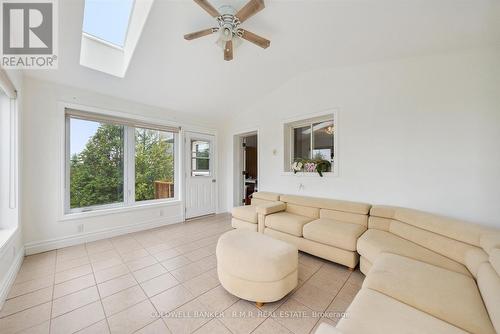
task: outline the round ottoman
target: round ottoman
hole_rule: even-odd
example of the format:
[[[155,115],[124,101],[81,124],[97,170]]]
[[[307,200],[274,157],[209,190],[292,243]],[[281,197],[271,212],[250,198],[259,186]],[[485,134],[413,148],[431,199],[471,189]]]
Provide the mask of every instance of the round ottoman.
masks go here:
[[[296,246],[260,233],[247,230],[237,229],[224,234],[219,238],[216,250],[218,277],[223,287],[232,294],[243,299],[256,302],[259,307],[268,302],[273,302],[281,299],[296,287],[298,283],[298,250]]]

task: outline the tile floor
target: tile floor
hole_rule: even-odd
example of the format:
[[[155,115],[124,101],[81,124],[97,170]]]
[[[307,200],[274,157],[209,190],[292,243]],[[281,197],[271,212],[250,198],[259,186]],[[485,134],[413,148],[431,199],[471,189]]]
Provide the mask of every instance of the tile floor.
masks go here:
[[[234,333],[238,334],[255,333],[311,333],[323,321],[335,324],[339,315],[346,309],[361,286],[364,277],[359,271],[349,272],[345,267],[302,253],[299,258],[299,286],[288,296],[279,302],[267,304],[259,310],[253,303],[236,298],[225,291],[219,283],[216,271],[215,247],[218,237],[226,231],[231,230],[229,215],[218,215],[189,222],[126,235],[26,257],[6,302],[0,312],[0,333],[97,333]]]

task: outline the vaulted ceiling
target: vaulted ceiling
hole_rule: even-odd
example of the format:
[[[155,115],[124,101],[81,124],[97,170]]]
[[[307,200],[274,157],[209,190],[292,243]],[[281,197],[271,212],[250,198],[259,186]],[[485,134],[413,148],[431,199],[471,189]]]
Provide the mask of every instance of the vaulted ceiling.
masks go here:
[[[182,37],[186,33],[214,26],[214,20],[191,0],[156,0],[147,21],[125,78],[120,79],[79,65],[80,47],[84,0],[59,1],[59,70],[27,71],[26,75],[151,105],[207,117],[221,117],[241,110],[299,73],[320,68],[350,65],[466,49],[500,43],[500,1],[485,0],[268,0],[263,11],[245,22],[244,28],[271,39],[271,47],[264,50],[245,41],[235,52],[235,59],[230,62],[223,61],[223,51],[215,45],[216,35],[189,42]],[[213,0],[214,7],[229,4],[238,9],[245,4],[244,0]]]

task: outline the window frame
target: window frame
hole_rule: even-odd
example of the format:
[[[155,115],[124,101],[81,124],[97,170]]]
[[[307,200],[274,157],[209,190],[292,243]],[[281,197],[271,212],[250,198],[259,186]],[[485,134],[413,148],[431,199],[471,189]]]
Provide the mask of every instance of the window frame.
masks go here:
[[[63,105],[64,128],[63,132],[64,152],[62,162],[64,170],[62,220],[75,215],[78,216],[85,214],[95,215],[102,212],[104,214],[116,210],[124,210],[139,207],[149,207],[153,205],[165,205],[179,202],[180,158],[180,127],[175,124],[165,124],[159,121],[142,118],[132,118],[131,115],[127,115],[118,112],[90,111],[86,108],[81,106]],[[136,121],[140,123],[136,126],[128,125],[123,125],[124,129],[123,193],[123,201],[118,203],[95,205],[79,208],[71,208],[70,195],[70,161],[71,157],[70,148],[71,139],[70,124],[71,116],[66,113],[66,109],[76,109],[88,114],[88,117],[80,117],[78,118],[96,122],[104,122],[95,118],[101,116],[118,117],[122,117],[132,122]],[[139,201],[135,201],[135,129],[148,123],[153,126],[178,127],[179,132],[172,132],[174,137],[174,170],[173,174],[174,190],[174,197],[170,198]],[[160,130],[167,132],[167,130]]]
[[[338,111],[337,109],[332,109],[327,111],[315,114],[311,114],[306,117],[302,116],[287,120],[283,122],[283,150],[284,154],[283,167],[283,173],[286,175],[297,175],[291,170],[291,166],[294,161],[294,130],[298,128],[309,126],[311,128],[310,143],[310,155],[309,159],[312,159],[312,155],[314,150],[314,135],[313,126],[318,123],[333,120],[334,132],[334,143],[333,141],[334,156],[330,172],[323,173],[324,176],[338,176],[339,156],[338,144],[339,140]],[[300,175],[315,176],[320,176],[316,173],[300,173]]]
[[[189,172],[191,175],[191,177],[199,178],[200,177],[212,177],[213,175],[212,169],[213,159],[212,152],[213,148],[212,147],[213,143],[209,140],[202,139],[198,138],[191,138],[190,143],[190,167]],[[209,146],[209,150],[208,151],[209,156],[205,158],[206,157],[193,157],[193,153],[195,153],[192,149],[193,142],[196,142],[199,141],[207,142]],[[197,172],[202,171],[202,170],[194,169],[193,166],[193,160],[197,160],[200,159],[208,160],[209,166],[208,170],[203,170],[203,171],[208,171],[208,174],[204,175],[202,174],[196,175],[193,173]]]

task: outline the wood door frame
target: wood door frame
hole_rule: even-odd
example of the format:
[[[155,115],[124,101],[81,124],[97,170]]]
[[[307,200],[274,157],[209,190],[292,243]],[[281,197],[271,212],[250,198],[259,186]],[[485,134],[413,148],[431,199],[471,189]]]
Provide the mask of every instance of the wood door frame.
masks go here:
[[[242,138],[254,135],[258,136],[257,137],[257,175],[258,189],[261,189],[261,181],[260,183],[261,175],[261,149],[260,128],[251,128],[235,132],[232,137],[233,139],[233,185],[232,190],[233,194],[232,207],[240,206],[242,205],[241,201],[243,192],[243,180],[241,176],[241,171],[244,167],[242,166],[243,162],[241,151]]]
[[[186,130],[182,132],[182,147],[181,166],[183,183],[182,188],[183,192],[182,197],[183,208],[182,213],[184,221],[191,219],[195,219],[198,217],[193,217],[187,218],[187,205],[186,205],[188,198],[187,181],[188,175],[191,171],[191,155],[186,151],[191,147],[187,143],[188,138],[199,136],[200,139],[208,137],[212,137],[212,145],[213,149],[211,162],[213,167],[212,174],[212,178],[216,180],[214,192],[215,194],[215,203],[214,214],[219,213],[219,190],[218,169],[217,140],[218,138],[217,133]]]

